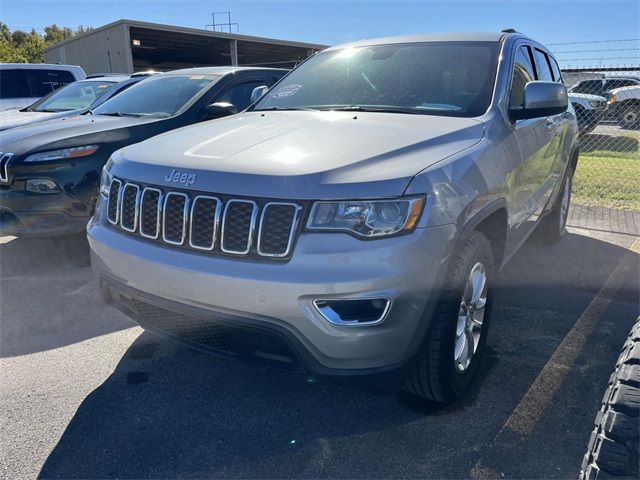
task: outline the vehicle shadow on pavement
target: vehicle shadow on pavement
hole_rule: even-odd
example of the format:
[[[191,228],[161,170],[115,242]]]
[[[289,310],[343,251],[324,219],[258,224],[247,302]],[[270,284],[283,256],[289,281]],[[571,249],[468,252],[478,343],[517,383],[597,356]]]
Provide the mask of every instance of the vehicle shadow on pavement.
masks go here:
[[[69,246],[45,239],[30,239],[2,237],[5,243],[0,243],[0,358],[28,354],[59,347],[134,326],[135,324],[118,312],[105,309],[100,302],[96,284],[89,266],[77,267],[75,261],[88,253],[82,250],[74,253],[73,249],[89,248],[82,244]]]
[[[40,472],[40,478],[124,478],[195,477],[207,478],[394,477],[467,477],[477,460],[479,449],[490,445],[505,421],[569,330],[628,250],[581,235],[570,235],[551,248],[528,243],[501,275],[495,294],[496,303],[487,360],[481,372],[481,383],[469,398],[440,410],[404,397],[373,395],[354,388],[308,381],[303,377],[238,364],[188,349],[145,331],[131,346],[110,377],[84,400]],[[528,448],[529,477],[575,476],[587,440],[601,388],[610,372],[608,355],[600,355],[598,368],[587,368],[573,380],[588,382],[588,388],[578,384],[558,405],[586,404],[584,411],[573,408],[570,431],[557,436],[552,423],[544,434],[545,456],[536,455],[537,444]],[[599,344],[614,359],[633,319],[618,322]],[[637,309],[637,287],[634,280],[616,295],[625,317]]]

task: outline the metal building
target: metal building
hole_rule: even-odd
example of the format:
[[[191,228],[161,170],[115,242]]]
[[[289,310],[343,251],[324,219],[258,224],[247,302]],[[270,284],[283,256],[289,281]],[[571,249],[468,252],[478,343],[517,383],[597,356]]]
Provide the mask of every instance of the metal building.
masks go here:
[[[321,45],[219,32],[129,20],[119,20],[47,48],[44,53],[45,62],[79,65],[88,73],[130,73],[152,69],[162,71],[198,66],[226,66],[224,65],[291,67],[326,46]]]

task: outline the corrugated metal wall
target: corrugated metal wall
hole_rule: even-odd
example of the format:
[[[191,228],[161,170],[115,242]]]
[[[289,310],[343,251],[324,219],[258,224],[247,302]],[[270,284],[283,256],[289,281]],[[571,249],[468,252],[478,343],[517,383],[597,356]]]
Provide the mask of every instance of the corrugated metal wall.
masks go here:
[[[87,74],[100,73],[133,73],[133,64],[131,54],[128,25],[124,24],[119,24],[106,29],[83,36],[52,48],[45,52],[45,62],[78,65],[84,69]]]

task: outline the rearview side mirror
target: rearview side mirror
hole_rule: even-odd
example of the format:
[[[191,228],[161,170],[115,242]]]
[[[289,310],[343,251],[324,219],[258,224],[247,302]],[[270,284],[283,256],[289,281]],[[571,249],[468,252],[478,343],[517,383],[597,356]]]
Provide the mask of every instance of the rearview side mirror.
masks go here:
[[[214,119],[236,114],[238,111],[236,107],[232,104],[227,102],[217,102],[209,105],[206,110],[205,119]]]
[[[258,101],[269,89],[269,87],[265,86],[259,86],[257,87],[256,87],[252,90],[250,102],[252,104]]]
[[[545,117],[559,114],[565,112],[568,107],[568,96],[566,87],[560,83],[545,81],[533,81],[525,84],[523,108],[510,109],[509,113],[511,118],[515,120]]]

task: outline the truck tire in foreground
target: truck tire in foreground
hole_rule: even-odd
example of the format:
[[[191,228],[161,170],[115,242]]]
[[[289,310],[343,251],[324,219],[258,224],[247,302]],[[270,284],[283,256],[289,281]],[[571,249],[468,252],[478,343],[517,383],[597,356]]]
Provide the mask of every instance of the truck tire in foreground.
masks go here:
[[[580,479],[585,480],[608,478],[640,478],[640,467],[639,463],[640,449],[639,441],[640,431],[640,318],[639,318],[626,341],[619,357],[614,371],[609,380],[602,404],[595,421],[595,428],[591,435],[587,451],[582,464]]]

